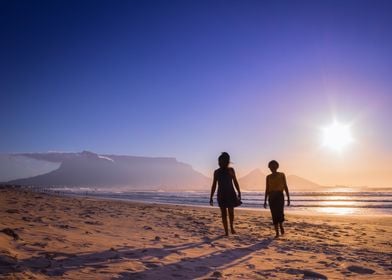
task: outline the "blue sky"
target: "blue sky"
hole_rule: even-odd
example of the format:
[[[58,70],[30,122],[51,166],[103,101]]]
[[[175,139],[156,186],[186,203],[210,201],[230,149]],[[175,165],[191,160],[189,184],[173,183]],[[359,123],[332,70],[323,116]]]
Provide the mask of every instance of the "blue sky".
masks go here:
[[[171,156],[188,163],[208,175],[216,165],[216,159],[220,152],[227,151],[232,154],[234,165],[242,174],[257,167],[266,172],[266,161],[277,158],[288,173],[295,173],[325,184],[387,185],[391,183],[392,133],[391,125],[392,87],[392,1],[67,1],[0,1],[0,33],[2,40],[0,47],[0,93],[1,97],[0,128],[4,136],[0,140],[0,152],[42,152],[51,150],[70,151],[90,150],[95,152],[152,156]],[[342,156],[320,149],[319,128],[330,123],[335,118],[351,124],[356,142]]]

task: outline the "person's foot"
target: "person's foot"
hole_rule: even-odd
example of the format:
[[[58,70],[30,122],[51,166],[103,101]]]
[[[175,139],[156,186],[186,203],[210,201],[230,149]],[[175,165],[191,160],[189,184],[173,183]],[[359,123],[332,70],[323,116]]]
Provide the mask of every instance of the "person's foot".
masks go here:
[[[274,238],[276,239],[279,238],[279,234],[277,233]]]
[[[232,228],[231,231],[232,234],[236,234],[236,230],[235,232],[234,228]]]
[[[229,234],[226,230],[225,235],[225,236],[229,236]]]
[[[281,232],[282,236],[285,232],[283,227],[280,227]]]

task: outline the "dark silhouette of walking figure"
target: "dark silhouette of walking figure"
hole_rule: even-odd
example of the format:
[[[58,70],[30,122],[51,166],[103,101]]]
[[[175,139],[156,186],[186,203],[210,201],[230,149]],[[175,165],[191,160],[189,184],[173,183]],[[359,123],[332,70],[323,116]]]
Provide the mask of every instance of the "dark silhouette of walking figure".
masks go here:
[[[274,160],[269,162],[268,166],[272,173],[266,177],[266,186],[264,204],[264,208],[267,208],[267,197],[268,199],[269,205],[276,234],[275,238],[279,237],[279,226],[282,236],[284,233],[283,223],[284,221],[284,196],[283,191],[287,192],[286,193],[287,199],[287,206],[291,205],[290,204],[290,199],[289,192],[286,180],[285,174],[281,172],[276,172],[279,167],[279,163]]]
[[[234,225],[233,227],[234,219],[234,207],[240,206],[241,195],[240,188],[233,168],[229,167],[230,159],[230,154],[224,152],[218,157],[219,169],[215,170],[213,180],[211,191],[210,201],[210,205],[213,206],[213,197],[218,183],[218,189],[217,196],[218,204],[221,210],[222,221],[224,228],[226,237],[228,235],[227,211],[229,213],[229,217],[231,233],[235,235]],[[238,193],[238,198],[233,186],[233,182],[236,189]]]

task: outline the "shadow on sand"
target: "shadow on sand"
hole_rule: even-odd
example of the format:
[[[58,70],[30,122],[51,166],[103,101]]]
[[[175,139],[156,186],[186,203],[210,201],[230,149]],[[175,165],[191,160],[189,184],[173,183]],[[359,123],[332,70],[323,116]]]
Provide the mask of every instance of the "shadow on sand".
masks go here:
[[[274,239],[267,239],[247,247],[235,248],[212,253],[201,256],[190,258],[186,258],[182,259],[178,262],[160,266],[156,265],[144,271],[138,272],[122,272],[119,277],[114,279],[158,279],[160,276],[165,275],[166,279],[174,278],[185,279],[193,279],[205,276],[212,272],[221,269],[225,269],[237,265],[250,259],[245,257],[259,250],[266,249],[273,240]]]
[[[218,251],[213,253],[190,258],[188,257],[181,258],[178,262],[167,264],[162,264],[155,259],[162,259],[172,254],[185,255],[182,251],[203,246],[221,238],[221,236],[196,243],[187,243],[176,246],[166,246],[163,248],[141,248],[137,249],[125,247],[90,253],[72,254],[57,252],[41,252],[40,256],[22,260],[18,260],[13,266],[13,268],[6,271],[0,271],[0,275],[4,274],[27,271],[38,272],[50,276],[61,276],[69,271],[89,268],[93,271],[108,268],[113,265],[122,263],[135,261],[140,262],[147,268],[143,271],[133,271],[130,269],[121,272],[117,275],[113,275],[114,279],[156,279],[163,275],[168,279],[172,278],[191,279],[204,276],[216,270],[230,267],[242,262],[246,261],[245,257],[254,252],[267,248],[273,239],[266,239],[251,246]]]

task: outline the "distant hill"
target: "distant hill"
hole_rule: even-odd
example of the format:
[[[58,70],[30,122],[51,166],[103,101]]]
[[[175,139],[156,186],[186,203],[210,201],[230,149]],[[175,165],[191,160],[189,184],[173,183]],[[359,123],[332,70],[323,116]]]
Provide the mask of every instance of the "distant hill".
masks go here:
[[[238,179],[240,186],[243,190],[254,191],[264,191],[265,187],[266,175],[259,169],[254,169],[248,174]],[[308,191],[317,190],[323,187],[318,184],[304,178],[294,175],[287,175],[287,182],[289,189],[297,191]]]
[[[241,189],[245,190],[254,191],[264,191],[265,189],[265,180],[266,175],[259,169],[254,169],[248,174],[238,179]]]
[[[318,184],[304,178],[294,175],[288,175],[287,178],[287,183],[289,187],[289,190],[298,191],[315,191],[319,190],[324,187]]]
[[[36,160],[51,162],[60,162],[59,168],[43,175],[9,181],[10,184],[49,186],[75,186],[79,187],[83,186],[96,187],[128,187],[132,189],[146,189],[153,190],[159,189],[168,190],[207,189],[210,183],[210,179],[193,169],[190,165],[179,162],[174,158],[160,158],[131,156],[111,155],[100,155],[87,151],[79,153],[49,153],[21,154],[25,157],[29,157]]]

